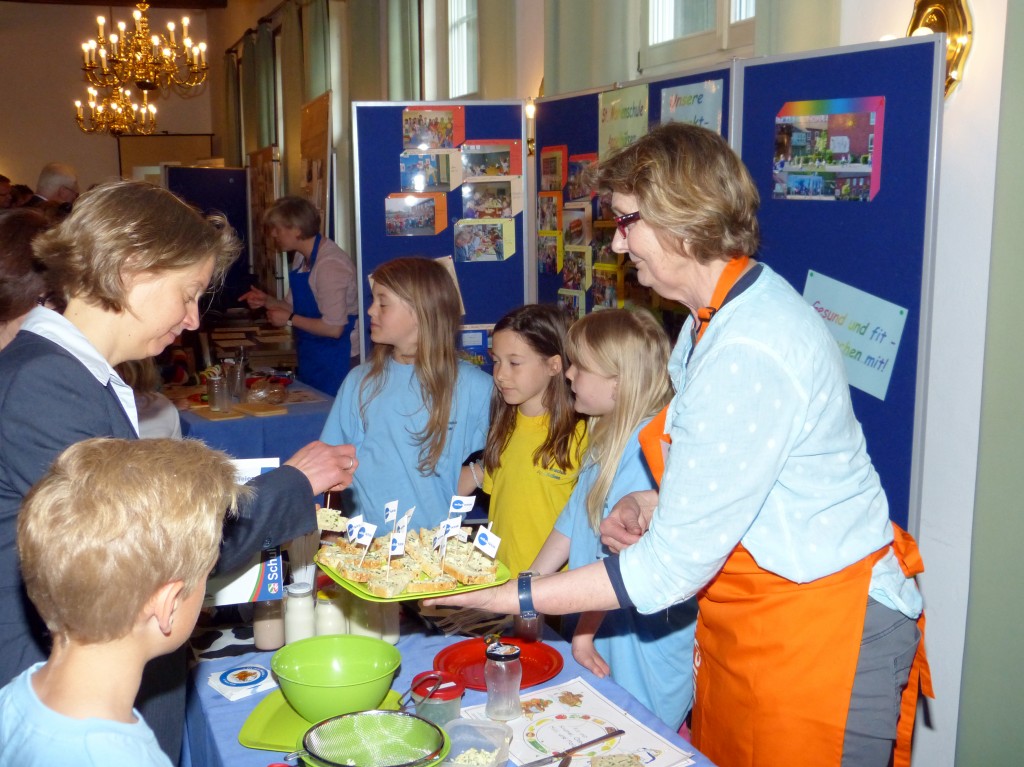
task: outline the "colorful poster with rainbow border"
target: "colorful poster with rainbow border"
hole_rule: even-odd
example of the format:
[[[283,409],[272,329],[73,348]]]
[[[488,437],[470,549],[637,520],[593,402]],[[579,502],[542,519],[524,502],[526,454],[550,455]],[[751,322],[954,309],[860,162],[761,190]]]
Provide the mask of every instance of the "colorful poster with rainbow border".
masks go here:
[[[871,202],[881,189],[881,169],[885,99],[881,96],[786,102],[775,117],[775,145],[773,159],[773,199]]]

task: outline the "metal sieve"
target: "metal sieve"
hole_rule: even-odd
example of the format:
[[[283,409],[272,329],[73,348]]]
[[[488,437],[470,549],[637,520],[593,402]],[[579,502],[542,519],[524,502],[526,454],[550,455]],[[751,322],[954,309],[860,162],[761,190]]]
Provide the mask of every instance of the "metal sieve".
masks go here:
[[[419,716],[401,711],[370,710],[333,717],[315,725],[307,731],[303,739],[303,750],[291,753],[284,758],[289,760],[299,757],[325,767],[423,767],[442,758],[447,741],[444,732],[435,724]]]

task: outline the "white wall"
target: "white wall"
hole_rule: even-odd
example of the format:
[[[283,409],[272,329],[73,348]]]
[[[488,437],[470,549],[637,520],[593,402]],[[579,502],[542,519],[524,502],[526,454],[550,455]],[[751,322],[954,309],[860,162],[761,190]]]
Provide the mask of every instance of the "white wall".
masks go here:
[[[110,27],[111,7],[106,5],[80,6],[2,2],[0,6],[0,103],[5,104],[4,119],[0,121],[0,172],[18,183],[25,183],[34,188],[42,165],[52,161],[67,162],[77,169],[82,189],[119,175],[117,141],[108,135],[86,135],[75,126],[73,101],[84,100],[86,86],[81,68],[81,43],[96,36],[96,16],[103,15]],[[210,133],[211,129],[209,87],[204,94],[188,99],[172,96],[156,99],[158,130],[174,133]],[[190,31],[195,40],[206,39],[206,17],[203,11],[192,11]],[[151,26],[163,28],[170,19],[180,24],[181,11],[150,11]],[[113,8],[113,20],[131,21],[130,8]]]
[[[970,554],[976,483],[992,225],[1006,6],[1005,0],[970,3],[974,22],[974,41],[962,83],[945,103],[940,161],[936,262],[924,440],[922,508],[918,538],[927,570],[921,579],[927,610],[927,646],[937,695],[930,705],[932,727],[928,730],[919,719],[914,754],[915,765],[951,764],[955,752],[970,572]],[[842,0],[841,44],[876,41],[884,34],[905,34],[912,8],[910,3],[894,3],[889,0]]]

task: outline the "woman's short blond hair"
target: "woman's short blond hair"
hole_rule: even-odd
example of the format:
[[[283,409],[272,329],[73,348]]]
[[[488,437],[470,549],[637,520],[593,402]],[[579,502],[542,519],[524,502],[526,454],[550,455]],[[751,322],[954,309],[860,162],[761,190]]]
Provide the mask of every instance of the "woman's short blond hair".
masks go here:
[[[299,229],[302,239],[308,239],[314,237],[320,232],[321,224],[321,218],[320,214],[314,205],[306,199],[295,196],[287,196],[278,199],[268,208],[264,215],[264,227],[270,227],[276,225],[284,227],[295,227]]]
[[[214,263],[213,284],[218,285],[241,251],[241,243],[222,214],[204,215],[169,191],[144,182],[117,181],[95,187],[78,198],[70,215],[54,228],[40,236],[32,243],[35,254],[46,266],[54,286],[68,298],[78,298],[112,311],[125,311],[131,276],[181,270],[212,259]]]
[[[678,253],[687,252],[702,263],[743,255],[754,256],[759,246],[759,226],[756,215],[759,205],[759,194],[745,165],[719,134],[696,126],[680,123],[668,123],[658,127],[601,163],[598,172],[598,184],[604,191],[635,196],[642,220],[653,228],[662,243]]]
[[[130,440],[99,438],[77,443],[66,449],[26,496],[19,515],[17,544],[27,593],[53,635],[87,643],[107,642],[128,635],[146,602],[162,585],[181,579],[188,594],[201,583],[217,560],[225,516],[249,490],[237,484],[235,468],[228,456],[194,440],[158,439]]]

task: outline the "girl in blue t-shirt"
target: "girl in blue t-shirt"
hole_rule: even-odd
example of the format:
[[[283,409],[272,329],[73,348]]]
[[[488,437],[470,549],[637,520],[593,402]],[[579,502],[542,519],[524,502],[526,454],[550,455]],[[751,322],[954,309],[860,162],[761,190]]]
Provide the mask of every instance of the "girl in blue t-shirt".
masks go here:
[[[575,395],[575,409],[588,417],[589,443],[575,490],[530,569],[542,575],[555,572],[568,562],[571,570],[607,556],[597,532],[601,521],[620,498],[631,491],[657,488],[639,447],[638,432],[671,399],[671,386],[666,372],[671,343],[659,322],[649,312],[613,309],[592,313],[574,323],[569,331],[567,350],[571,363],[567,375]],[[579,663],[601,677],[609,674],[671,727],[678,728],[690,709],[693,690],[692,659],[697,607],[692,600],[650,615],[642,615],[632,608],[581,614],[572,639],[573,655]]]
[[[447,517],[451,497],[457,493],[463,463],[470,454],[483,448],[488,428],[488,404],[492,383],[489,375],[457,357],[456,341],[462,313],[456,283],[445,267],[430,258],[404,257],[381,264],[370,276],[373,300],[369,309],[370,337],[374,344],[369,360],[352,371],[344,380],[320,437],[329,444],[351,443],[356,447],[359,465],[351,487],[342,494],[342,506],[347,516],[362,514],[366,522],[382,527],[385,504],[397,499],[400,513],[415,505],[411,529],[435,526]]]

